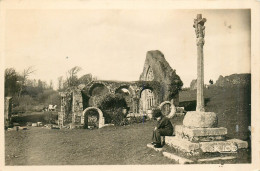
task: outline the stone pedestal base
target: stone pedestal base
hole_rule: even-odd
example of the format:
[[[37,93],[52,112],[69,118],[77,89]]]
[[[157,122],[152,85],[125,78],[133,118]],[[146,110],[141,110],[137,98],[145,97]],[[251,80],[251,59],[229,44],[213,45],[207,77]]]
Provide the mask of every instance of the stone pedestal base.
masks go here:
[[[192,142],[201,142],[216,141],[225,140],[225,136],[227,133],[227,129],[223,127],[217,128],[192,128],[186,127],[182,125],[176,125],[175,128],[175,133],[176,137],[183,139],[186,139]]]
[[[192,128],[212,128],[217,127],[218,121],[217,115],[213,112],[204,112],[190,111],[192,112],[187,112],[184,118],[183,123],[184,126]]]
[[[182,151],[187,153],[192,154],[190,153],[196,154],[208,152],[214,153],[215,152],[235,152],[240,149],[247,148],[248,148],[248,143],[245,141],[244,141],[237,139],[232,139],[225,141],[218,141],[206,142],[202,142],[194,143],[184,139],[181,139],[177,137],[170,136],[166,136],[165,139],[165,143],[171,147]]]
[[[182,163],[193,163],[188,160],[190,160],[199,163],[211,162],[215,161],[217,162],[221,160],[233,160],[237,157],[233,154],[247,151],[241,149],[247,149],[248,145],[247,141],[243,141],[238,139],[232,139],[226,140],[227,129],[223,127],[217,128],[218,119],[216,114],[212,112],[188,112],[184,118],[183,125],[176,125],[174,130],[176,136],[165,136],[165,142],[166,146],[164,148],[168,151],[163,153],[165,156],[179,162],[181,159]],[[169,153],[169,151],[173,153]]]

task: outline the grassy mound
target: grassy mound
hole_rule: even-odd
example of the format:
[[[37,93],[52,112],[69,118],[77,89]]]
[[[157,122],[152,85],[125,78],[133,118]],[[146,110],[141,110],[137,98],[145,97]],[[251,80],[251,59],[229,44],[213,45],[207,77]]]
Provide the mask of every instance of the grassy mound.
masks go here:
[[[215,112],[218,117],[218,127],[226,127],[228,130],[228,137],[241,139],[245,140],[249,140],[250,131],[249,133],[248,128],[251,124],[251,88],[248,86],[223,87],[222,87],[212,86],[208,89],[204,89],[205,99],[205,110],[208,111]],[[180,106],[184,107],[188,111],[196,110],[196,90],[189,90],[180,92]]]

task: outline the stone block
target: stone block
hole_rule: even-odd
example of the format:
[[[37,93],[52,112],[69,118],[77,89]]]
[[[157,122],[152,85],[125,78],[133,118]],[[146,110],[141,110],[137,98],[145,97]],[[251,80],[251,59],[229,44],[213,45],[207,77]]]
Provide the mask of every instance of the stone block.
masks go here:
[[[223,160],[233,160],[237,158],[234,156],[223,156],[225,157],[221,156],[223,157],[216,157],[210,158],[200,159],[199,158],[197,162],[199,163],[204,162],[209,162]]]
[[[184,118],[183,123],[184,126],[192,128],[212,128],[217,127],[218,121],[217,115],[213,112],[204,112],[190,111],[192,112],[187,112]]]
[[[225,136],[227,133],[227,129],[223,127],[217,128],[192,128],[186,127],[182,125],[176,125],[175,128],[175,135],[179,138],[187,139],[188,140],[193,142],[197,142],[218,141],[225,140]]]
[[[203,142],[199,143],[200,145],[200,147],[203,152],[233,152],[237,151],[238,148],[237,147],[234,143],[226,141],[215,141],[211,142]]]
[[[218,141],[224,141],[225,140],[225,136],[200,136],[196,137],[191,137],[190,136],[189,141],[194,142],[203,142]]]
[[[171,147],[172,147],[183,150],[186,152],[190,152],[198,150],[200,147],[199,143],[193,143],[187,140],[178,138],[179,137],[169,136],[165,136],[165,143]]]
[[[194,162],[194,161],[184,158],[168,152],[163,152],[163,155],[168,158],[175,161],[176,162],[180,164],[189,164]]]
[[[231,139],[226,141],[229,142],[234,143],[237,147],[238,149],[247,148],[248,148],[248,142],[247,141],[243,141],[238,139]]]
[[[192,128],[186,127],[182,125],[176,125],[175,128],[175,132],[176,136],[178,134],[183,134],[187,135],[191,137],[204,136],[211,136],[226,135],[227,133],[227,129],[223,127],[215,128]]]
[[[25,127],[19,127],[19,130],[27,130],[29,128]]]
[[[155,148],[154,145],[153,146],[150,142],[148,145],[147,143],[147,147],[154,149],[156,151],[161,152],[162,150],[162,148]]]

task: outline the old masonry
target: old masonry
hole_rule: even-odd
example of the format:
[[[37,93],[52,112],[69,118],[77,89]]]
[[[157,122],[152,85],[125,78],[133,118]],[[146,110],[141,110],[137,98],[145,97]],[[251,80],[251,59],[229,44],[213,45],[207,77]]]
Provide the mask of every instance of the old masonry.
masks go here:
[[[173,100],[175,106],[178,106],[179,102],[179,91],[183,84],[180,78],[172,68],[166,60],[163,54],[160,51],[156,50],[154,51],[148,51],[146,57],[144,65],[143,70],[138,81],[127,82],[119,81],[96,80],[86,84],[82,84],[76,87],[72,87],[64,92],[60,93],[61,97],[61,112],[59,112],[58,121],[59,126],[62,127],[69,124],[80,125],[84,125],[86,116],[90,110],[95,110],[99,115],[99,122],[98,126],[99,128],[103,127],[106,121],[101,110],[97,106],[95,102],[96,97],[101,94],[108,93],[117,94],[115,93],[126,92],[128,94],[125,98],[127,103],[128,109],[128,113],[139,114],[146,114],[150,113],[152,108],[158,107],[161,102]],[[178,87],[175,92],[170,91],[170,86]]]

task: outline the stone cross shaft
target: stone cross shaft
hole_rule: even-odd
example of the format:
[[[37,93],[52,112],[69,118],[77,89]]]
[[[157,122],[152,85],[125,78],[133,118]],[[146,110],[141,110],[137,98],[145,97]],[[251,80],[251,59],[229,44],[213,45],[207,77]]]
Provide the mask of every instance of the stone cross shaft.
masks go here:
[[[195,28],[196,38],[197,38],[196,42],[197,46],[197,102],[196,111],[203,112],[205,111],[204,106],[204,95],[203,91],[204,85],[204,65],[203,52],[204,40],[205,32],[205,28],[204,24],[206,21],[206,19],[201,17],[203,16],[201,14],[197,14],[197,18],[195,20],[194,18],[194,23],[193,27]]]

